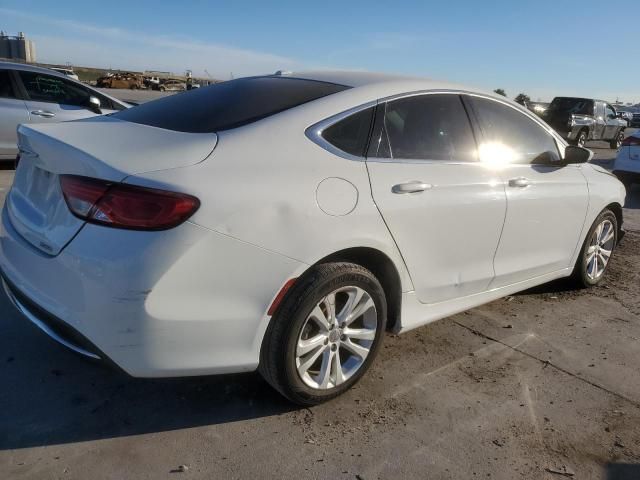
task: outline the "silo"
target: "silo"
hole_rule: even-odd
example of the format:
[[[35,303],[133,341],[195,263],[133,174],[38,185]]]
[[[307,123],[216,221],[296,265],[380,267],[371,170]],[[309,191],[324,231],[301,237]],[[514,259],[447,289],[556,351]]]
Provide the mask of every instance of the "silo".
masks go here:
[[[10,58],[9,38],[4,31],[0,31],[0,58]]]

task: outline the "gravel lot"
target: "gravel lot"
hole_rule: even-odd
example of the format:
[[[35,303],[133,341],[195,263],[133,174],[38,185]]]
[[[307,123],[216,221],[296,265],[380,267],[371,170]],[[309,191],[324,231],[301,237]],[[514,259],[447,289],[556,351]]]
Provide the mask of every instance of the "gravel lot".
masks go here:
[[[576,291],[564,282],[556,282],[448,318],[399,337],[388,335],[375,365],[359,386],[333,402],[309,409],[295,408],[273,392],[257,374],[166,380],[136,380],[81,359],[51,341],[15,313],[4,296],[0,296],[0,464],[0,478],[23,479],[219,478],[450,479],[490,478],[495,479],[640,479],[640,188],[630,193],[625,213],[629,232],[614,256],[605,284],[595,289]],[[0,172],[2,196],[11,183],[12,171]],[[597,150],[597,162],[607,165],[613,154],[611,150]]]

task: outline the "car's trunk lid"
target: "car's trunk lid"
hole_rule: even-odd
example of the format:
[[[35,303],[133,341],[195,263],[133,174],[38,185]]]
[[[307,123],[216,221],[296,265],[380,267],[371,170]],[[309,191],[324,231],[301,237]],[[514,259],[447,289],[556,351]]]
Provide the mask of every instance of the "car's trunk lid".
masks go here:
[[[210,155],[217,143],[217,136],[213,134],[195,134],[171,131],[117,120],[106,117],[62,124],[20,126],[18,132],[19,137],[20,159],[11,190],[6,201],[6,209],[13,226],[23,238],[40,251],[49,255],[57,255],[82,227],[85,222],[74,216],[67,207],[60,183],[60,175],[68,174],[86,176],[116,182],[120,182],[130,175],[152,171],[184,167],[201,162]]]

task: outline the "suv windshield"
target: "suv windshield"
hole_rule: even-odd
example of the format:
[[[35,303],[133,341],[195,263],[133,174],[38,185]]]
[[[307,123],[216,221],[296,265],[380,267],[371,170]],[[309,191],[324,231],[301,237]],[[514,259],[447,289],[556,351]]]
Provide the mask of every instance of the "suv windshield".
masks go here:
[[[569,113],[573,114],[594,115],[594,101],[589,99],[562,97],[556,97],[551,103],[547,111],[554,112]]]
[[[275,76],[243,78],[229,81],[163,98],[114,114],[113,117],[127,121],[177,131],[195,133],[211,133],[239,127],[294,107],[350,88],[346,86],[326,82]]]

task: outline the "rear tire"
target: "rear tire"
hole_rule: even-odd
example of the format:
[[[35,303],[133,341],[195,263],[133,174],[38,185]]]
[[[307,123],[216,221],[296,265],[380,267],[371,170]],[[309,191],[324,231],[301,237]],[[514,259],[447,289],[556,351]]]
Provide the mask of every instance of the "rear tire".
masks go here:
[[[616,135],[616,137],[610,141],[610,148],[612,149],[616,149],[616,150],[620,148],[624,139],[624,133],[625,132],[621,131]]]
[[[311,406],[333,399],[352,387],[367,371],[379,350],[386,326],[387,316],[387,306],[384,291],[380,283],[370,271],[358,265],[350,263],[328,263],[314,266],[294,284],[271,320],[262,344],[259,371],[269,384],[291,401],[300,405]]]
[[[611,210],[605,208],[596,219],[590,229],[585,239],[573,272],[573,278],[578,286],[586,288],[594,286],[601,282],[608,267],[618,240],[618,229],[617,218]]]

